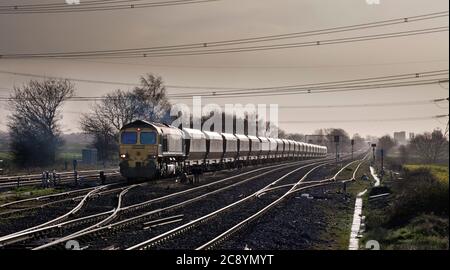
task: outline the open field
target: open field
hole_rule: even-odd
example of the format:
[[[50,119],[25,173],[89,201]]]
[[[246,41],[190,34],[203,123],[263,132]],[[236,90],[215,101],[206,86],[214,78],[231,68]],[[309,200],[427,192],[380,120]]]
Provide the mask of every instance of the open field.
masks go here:
[[[364,212],[367,217],[366,221],[367,229],[363,240],[377,240],[381,245],[381,249],[400,250],[432,250],[449,248],[449,213],[448,166],[440,165],[405,165],[402,175],[397,179],[382,182],[384,190],[390,192],[389,196],[381,199],[371,200],[366,199]]]
[[[411,171],[416,171],[422,169],[430,170],[431,174],[438,180],[444,182],[449,182],[449,169],[448,165],[434,164],[430,165],[422,164],[407,164],[409,165],[404,165],[404,168]]]

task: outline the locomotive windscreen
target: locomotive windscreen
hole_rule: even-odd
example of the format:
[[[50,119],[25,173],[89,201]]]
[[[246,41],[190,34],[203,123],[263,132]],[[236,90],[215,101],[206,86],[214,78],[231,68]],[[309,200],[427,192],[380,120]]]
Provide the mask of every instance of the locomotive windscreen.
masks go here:
[[[121,135],[121,143],[124,144],[136,144],[137,142],[137,133],[135,132],[123,132]]]
[[[156,141],[157,136],[155,132],[141,132],[140,135],[140,143],[146,145],[152,145],[157,143],[157,139]]]

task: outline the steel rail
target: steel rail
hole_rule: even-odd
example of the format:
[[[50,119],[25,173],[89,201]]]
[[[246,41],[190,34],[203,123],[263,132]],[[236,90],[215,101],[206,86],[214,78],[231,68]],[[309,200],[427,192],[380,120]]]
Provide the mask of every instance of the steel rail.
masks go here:
[[[62,215],[51,220],[36,226],[31,227],[26,229],[6,236],[0,237],[0,244],[1,246],[4,241],[10,240],[10,238],[14,238],[15,236],[34,231],[38,229],[50,226],[60,222],[64,220],[78,212],[84,205],[87,201],[89,197],[90,197],[97,192],[109,186],[110,185],[104,185],[106,186],[101,186],[96,188],[88,193],[83,198],[76,206],[66,213]]]
[[[284,164],[280,164],[258,169],[245,173],[246,174],[270,168],[276,167],[276,169],[271,170],[226,186],[181,202],[162,208],[158,209],[129,218],[123,220],[116,223],[86,231],[81,232],[78,234],[73,234],[70,239],[85,237],[89,235],[99,233],[102,231],[107,231],[114,230],[117,228],[121,228],[138,223],[142,220],[148,219],[154,216],[156,217],[172,211],[204,198],[244,183],[270,173],[277,171],[281,168],[286,168],[296,166],[300,163],[304,163],[312,160],[305,160],[290,163],[289,165]],[[122,208],[122,212],[138,210],[151,204],[157,202],[169,199],[177,195],[181,195],[189,191],[194,191],[201,187],[208,187],[214,184],[223,182],[235,178],[243,176],[241,175],[238,175],[230,177],[218,181],[194,188],[157,198],[144,202],[145,206],[141,203]],[[61,242],[57,240],[53,241],[55,242],[34,248],[34,250],[38,250],[61,244]],[[306,166],[312,166],[310,163],[309,165]]]
[[[20,178],[24,180],[27,179],[31,179],[35,180],[42,179],[42,174],[32,174],[28,175],[21,175],[1,176],[0,178],[0,182],[5,181],[11,180],[15,180],[18,178]],[[76,171],[80,174],[87,173],[91,173],[95,172],[98,173],[101,171],[107,172],[111,172],[118,171],[118,168],[112,168],[114,169],[94,170],[88,170]],[[74,171],[63,171],[65,172],[60,172],[56,174],[63,176],[61,175],[72,175],[73,177]]]
[[[42,180],[41,178],[34,180],[25,180],[25,181],[19,177],[19,178],[13,181],[4,182],[0,182],[0,188],[8,188],[20,186],[29,186],[38,185],[42,184]],[[99,176],[98,174],[93,174],[91,175],[78,175],[77,179],[90,180],[98,180]],[[63,177],[58,178],[58,182],[62,183],[73,182],[74,180],[74,176],[72,175],[68,175]],[[116,176],[120,175],[120,173],[105,173],[105,176]]]
[[[337,176],[346,168],[356,162],[354,161],[350,162],[335,174],[334,177],[318,181],[313,181],[316,183],[305,186],[298,187],[304,180],[307,175],[301,178],[296,184],[290,185],[292,188],[279,198],[274,201],[256,213],[247,218],[208,242],[195,249],[200,250],[211,249],[218,245],[243,228],[248,225],[253,221],[260,217],[272,208],[278,204],[286,198],[292,194],[303,190],[337,183],[342,182],[354,181],[356,178],[356,174],[362,164],[368,156],[368,153],[363,159],[359,160],[360,162],[354,172],[351,179],[336,181]],[[265,191],[267,192],[275,189],[270,189]],[[318,166],[312,169],[314,170],[320,166]],[[276,188],[280,188],[280,186]]]
[[[124,190],[119,194],[118,199],[117,207],[113,209],[111,215],[107,216],[106,218],[95,224],[76,232],[69,235],[43,245],[39,246],[40,249],[44,249],[51,246],[67,242],[67,241],[72,239],[78,235],[84,232],[90,231],[99,227],[111,221],[118,216],[118,214],[121,210],[122,205],[123,197],[128,191],[140,185],[133,185],[131,186],[130,186]]]
[[[203,216],[157,236],[128,248],[126,250],[146,249],[162,243],[180,234],[192,229],[197,226],[204,223],[222,213],[253,198],[257,197],[260,193],[269,188],[275,185],[290,175],[302,169],[318,164],[315,163],[303,166],[302,166],[291,171],[285,174],[263,188],[243,198],[228,205]],[[313,168],[322,166],[329,163],[325,162]],[[306,175],[310,173],[308,171]]]
[[[87,223],[91,220],[94,221],[102,218],[112,213],[112,210],[76,219],[59,224],[59,226],[51,226],[40,228],[36,230],[25,232],[19,234],[15,233],[0,238],[0,246],[3,246],[18,242],[29,239],[34,237],[33,233],[34,234],[41,235],[45,235],[46,233],[50,233],[56,230],[60,230],[62,227],[66,227],[70,228],[78,224],[82,224]],[[146,207],[157,202],[163,201],[175,197],[182,195],[191,191],[195,191],[204,188],[226,181],[245,175],[263,170],[272,168],[277,167],[277,168],[281,167],[290,166],[285,164],[277,164],[268,167],[258,168],[242,174],[233,176],[217,181],[197,187],[153,199],[140,203],[121,208],[122,213],[129,212],[138,210]],[[308,161],[298,161],[291,163],[306,162]],[[150,212],[152,215],[155,211]],[[83,232],[82,235],[83,235],[87,232]],[[97,229],[91,230],[96,231]],[[9,237],[6,239],[2,238]],[[262,174],[258,175],[261,176]]]

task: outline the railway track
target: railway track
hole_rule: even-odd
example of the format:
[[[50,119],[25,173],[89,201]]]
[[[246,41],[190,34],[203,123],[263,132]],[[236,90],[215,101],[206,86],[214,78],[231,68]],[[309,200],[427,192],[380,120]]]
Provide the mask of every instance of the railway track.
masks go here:
[[[0,205],[0,217],[3,217],[11,215],[45,208],[46,207],[71,201],[78,201],[82,200],[87,193],[97,188],[98,187],[92,187],[79,189],[57,193],[49,195],[42,196],[24,199],[10,202]],[[95,193],[93,197],[111,193],[121,189],[121,187],[112,189]],[[116,184],[119,186],[121,184]]]
[[[237,211],[242,212],[254,203],[250,202],[257,200],[262,193],[273,192],[281,188],[273,188],[287,177],[298,169],[296,169],[284,175],[258,191],[215,211],[184,224],[154,237],[148,240],[128,248],[128,250],[158,248],[179,248],[186,249],[195,248],[195,237],[202,232],[201,234],[211,234],[211,230],[214,231],[213,221],[215,220],[216,227],[221,227],[225,221],[235,220],[234,216],[228,218],[221,216],[228,212]],[[325,179],[320,183],[315,183],[302,186],[304,180],[312,173],[319,168],[329,163],[324,163],[318,164],[304,174],[302,178],[297,182],[291,185],[292,187],[278,199],[263,208],[253,215],[234,226],[229,230],[215,238],[206,244],[199,246],[201,250],[215,245],[228,237],[276,205],[295,191],[303,190],[309,188],[324,185],[329,182],[333,182],[340,173],[347,167],[355,162],[350,162],[331,178]],[[184,236],[189,232],[187,240],[182,241],[173,239],[179,239],[183,234]],[[198,227],[203,227],[203,230],[199,229],[197,233],[191,231]],[[286,188],[289,185],[279,185]],[[167,244],[172,242],[172,246]]]
[[[61,192],[43,196],[41,196],[13,201],[6,203],[0,205],[0,217],[5,218],[12,215],[22,215],[29,212],[60,204],[82,200],[85,194],[83,194],[93,190],[98,187],[88,187],[90,188],[85,188],[68,191]],[[96,197],[106,195],[123,189],[120,187],[118,188],[109,190],[95,193],[92,197]],[[169,181],[176,180],[176,178],[168,178],[161,181]],[[211,174],[215,177],[216,173],[207,173],[204,175],[211,175]],[[122,185],[120,182],[116,184],[120,186]]]
[[[91,242],[102,235],[107,235],[134,225],[169,214],[175,210],[188,206],[188,205],[210,196],[255,179],[276,171],[280,170],[281,167],[289,167],[296,166],[300,163],[312,162],[310,161],[301,161],[286,165],[274,165],[267,167],[254,170],[244,173],[246,175],[264,170],[270,169],[270,170],[242,180],[237,180],[244,175],[237,175],[187,190],[171,194],[134,205],[122,208],[122,213],[128,213],[132,215],[113,224],[106,225],[89,231],[84,231],[79,234],[74,234],[69,237],[64,237],[50,243],[45,244],[35,248],[36,249],[45,249],[45,248],[61,246],[67,241],[75,238],[84,243]],[[159,207],[155,210],[147,212],[142,212],[142,214],[137,214],[137,210],[144,208],[147,208],[153,204],[165,201],[172,198],[175,198],[179,201],[171,204]],[[226,184],[225,186],[218,188],[214,190],[198,196],[194,196],[191,192],[206,189],[219,184]],[[187,199],[176,198],[184,194],[190,194],[191,198]],[[226,182],[234,179],[238,181],[236,183],[228,184]]]
[[[195,243],[197,235],[206,232],[211,229],[214,230],[214,227],[226,219],[221,215],[226,215],[226,213],[234,210],[238,211],[242,211],[245,207],[249,207],[258,197],[263,191],[274,186],[292,174],[305,168],[303,166],[289,171],[263,187],[241,199],[235,201],[207,214],[192,220],[182,225],[158,235],[148,240],[128,248],[128,250],[158,248],[178,248],[187,249],[192,248],[191,244]],[[315,164],[311,164],[307,167],[315,166],[322,166],[328,163],[321,163],[320,165]],[[307,172],[308,175],[315,167]]]
[[[0,246],[5,246],[21,242],[38,239],[47,235],[56,233],[60,234],[62,230],[76,228],[88,224],[101,221],[111,215],[114,211],[111,210],[78,218],[64,222],[61,221],[69,215],[65,215],[63,216],[45,223],[49,226],[37,226],[8,235],[0,238]],[[268,167],[255,169],[240,175],[231,176],[221,180],[186,190],[150,200],[137,204],[122,208],[114,214],[116,216],[123,213],[132,212],[149,207],[157,202],[161,202],[178,196],[196,191],[199,191],[221,183],[246,175],[264,170],[269,168],[273,168],[282,166],[284,165],[273,165]],[[80,229],[79,233],[86,231],[82,229]],[[60,222],[58,225],[54,223]],[[91,191],[94,189],[88,189]],[[70,213],[73,213],[72,209]]]
[[[64,225],[61,224],[70,224],[73,222],[71,220],[65,221],[72,218],[76,215],[80,213],[83,208],[87,205],[88,201],[96,197],[103,196],[108,194],[115,193],[121,191],[126,190],[130,187],[124,186],[126,187],[110,188],[116,185],[114,184],[111,184],[83,190],[89,192],[87,194],[73,198],[66,199],[72,201],[79,201],[75,206],[70,208],[67,212],[43,223],[9,234],[5,236],[0,237],[0,247],[34,238],[38,235],[42,235],[42,233],[52,229],[60,228]],[[89,219],[88,217],[83,217],[75,219],[80,221]],[[23,209],[14,211],[15,213],[21,211],[27,211],[30,209]],[[58,201],[53,203],[58,203],[62,201]]]
[[[349,182],[356,181],[356,175],[360,167],[369,155],[365,155],[360,161],[354,161],[349,163],[336,173],[333,177],[326,179],[304,183],[306,185],[302,185],[302,178],[295,184],[293,184],[289,191],[259,211],[248,217],[240,222],[229,229],[223,232],[209,241],[196,248],[196,250],[208,250],[212,249],[216,247],[238,232],[242,230],[253,222],[278,205],[283,201],[294,194],[298,192],[317,187],[320,187],[332,184]],[[351,178],[343,180],[337,180],[338,175],[340,175],[344,170],[355,162],[359,162],[353,173]],[[269,192],[274,191],[274,189],[269,189],[264,192]]]
[[[239,175],[229,177],[210,183],[185,190],[149,200],[122,208],[123,199],[124,195],[132,188],[127,188],[126,191],[119,195],[119,205],[115,209],[78,218],[67,221],[61,222],[63,219],[57,221],[58,225],[49,221],[48,226],[40,226],[37,228],[32,228],[0,238],[0,246],[6,246],[23,242],[35,241],[39,239],[45,238],[49,235],[60,235],[59,239],[33,248],[40,249],[62,246],[67,240],[74,239],[88,239],[91,241],[100,235],[112,233],[128,227],[137,224],[160,217],[190,204],[199,200],[228,189],[284,168],[291,167],[308,161],[301,162],[293,162],[289,164],[278,164],[252,170]],[[171,205],[147,212],[144,211],[157,203],[161,203],[171,199],[178,199],[180,201]],[[210,189],[213,187],[218,188],[207,193],[184,200],[181,197],[185,195],[193,196],[194,192],[199,192]],[[62,231],[69,231],[74,228],[73,232],[65,236],[61,237]],[[243,176],[260,173],[242,180],[237,180]],[[115,219],[119,219],[117,223],[108,224]],[[226,184],[232,180],[238,181],[236,183]],[[169,219],[165,222],[172,223],[173,221]],[[264,170],[270,171],[259,173]],[[32,245],[27,247],[34,247]],[[218,186],[226,185],[222,187]],[[87,225],[87,227],[81,227]]]
[[[33,174],[29,175],[24,175],[6,176],[0,177],[0,189],[17,187],[24,186],[33,186],[42,184],[42,174]],[[120,175],[117,168],[112,169],[98,170],[86,170],[77,172],[78,179],[82,179],[85,181],[90,181],[99,180],[99,175],[100,171],[104,172],[106,177],[115,177]],[[62,172],[57,174],[57,178],[55,181],[61,184],[75,182],[75,177],[74,172]]]

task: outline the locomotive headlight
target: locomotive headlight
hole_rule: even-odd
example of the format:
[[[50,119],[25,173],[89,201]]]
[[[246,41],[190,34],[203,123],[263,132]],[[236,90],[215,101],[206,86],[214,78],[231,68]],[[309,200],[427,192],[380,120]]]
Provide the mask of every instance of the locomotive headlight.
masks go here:
[[[120,158],[124,159],[128,156],[126,154],[122,154],[121,153]]]

